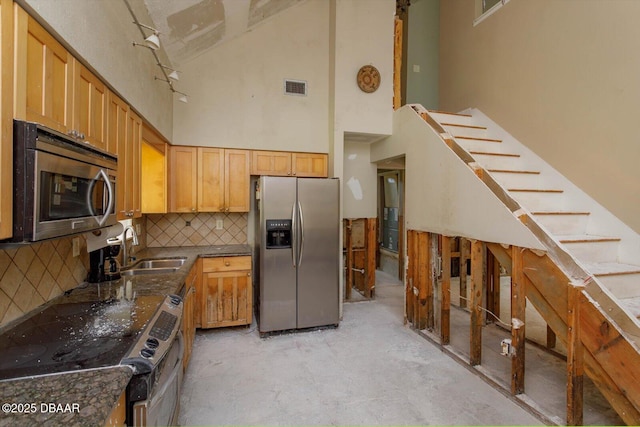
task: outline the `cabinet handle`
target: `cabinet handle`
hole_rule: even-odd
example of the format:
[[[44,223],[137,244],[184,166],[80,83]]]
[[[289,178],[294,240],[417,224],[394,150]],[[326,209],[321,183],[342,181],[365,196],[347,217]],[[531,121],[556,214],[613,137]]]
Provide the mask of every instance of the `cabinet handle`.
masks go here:
[[[225,212],[229,212],[229,208],[227,207],[225,210]]]
[[[228,262],[225,262],[225,266],[228,266],[226,267],[230,266],[230,262],[226,261]]]
[[[291,176],[291,172],[287,172],[288,177],[290,174]]]
[[[196,210],[196,208],[191,208],[191,212],[195,212]]]

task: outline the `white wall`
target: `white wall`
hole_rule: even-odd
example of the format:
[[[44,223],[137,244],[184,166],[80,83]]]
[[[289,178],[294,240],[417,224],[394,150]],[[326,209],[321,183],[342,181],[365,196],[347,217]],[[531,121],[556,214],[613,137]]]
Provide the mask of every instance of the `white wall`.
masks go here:
[[[393,55],[395,2],[391,0],[338,0],[336,4],[336,54],[335,67],[336,101],[336,129],[341,131],[388,135],[392,132],[393,92]],[[381,74],[381,84],[377,91],[368,94],[360,90],[356,82],[358,70],[365,65],[374,65]]]
[[[353,142],[345,141],[344,148],[343,201],[343,218],[373,218],[377,216],[377,166],[370,161],[370,148],[368,144],[364,144],[360,142]]]
[[[181,65],[180,81],[185,92],[189,94],[189,104],[174,102],[174,144],[314,152],[329,152],[329,106],[329,2],[322,0],[311,0],[289,8],[251,31],[222,44],[202,55]],[[284,78],[307,81],[308,96],[290,96],[283,93]]]
[[[439,42],[439,18],[440,0],[413,0],[409,9],[408,26],[407,59],[406,82],[406,104],[417,103],[429,109],[438,109],[438,64]]]
[[[453,153],[426,122],[414,112],[410,106],[406,106],[394,112],[394,128],[393,135],[371,145],[371,160],[376,162],[402,155],[406,155],[405,184],[405,219],[406,229],[428,231],[451,236],[459,236],[486,241],[539,249],[543,249],[542,245],[532,234],[495,196],[475,175],[472,170]]]
[[[78,0],[20,0],[19,4],[23,5],[27,11],[32,10],[46,21],[45,27],[56,32],[71,49],[103,78],[122,97],[165,137],[170,139],[172,134],[173,114],[173,96],[166,83],[153,79],[159,72],[152,55],[146,48],[134,47],[132,41],[143,42],[142,38],[123,0],[96,1]],[[135,8],[136,15],[141,22],[151,22],[145,18],[146,8]],[[132,2],[135,6],[139,2]]]

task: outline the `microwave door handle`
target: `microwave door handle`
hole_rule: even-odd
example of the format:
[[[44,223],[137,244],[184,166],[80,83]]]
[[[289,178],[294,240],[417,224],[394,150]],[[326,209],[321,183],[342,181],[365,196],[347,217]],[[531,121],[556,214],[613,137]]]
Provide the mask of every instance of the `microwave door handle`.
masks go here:
[[[107,207],[104,214],[98,221],[99,225],[102,226],[107,220],[111,213],[113,207],[114,199],[114,193],[111,182],[107,173],[104,169],[101,169],[96,176],[95,179],[96,181],[101,175],[104,179],[104,181],[108,191],[108,200]]]

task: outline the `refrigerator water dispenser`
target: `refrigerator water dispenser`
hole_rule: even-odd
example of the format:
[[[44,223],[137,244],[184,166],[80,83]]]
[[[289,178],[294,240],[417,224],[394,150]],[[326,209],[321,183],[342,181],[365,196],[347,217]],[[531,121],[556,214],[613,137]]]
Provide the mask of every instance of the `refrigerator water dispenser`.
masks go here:
[[[266,229],[267,237],[266,248],[268,249],[291,248],[291,231],[292,221],[289,219],[284,219],[280,220],[266,220]]]

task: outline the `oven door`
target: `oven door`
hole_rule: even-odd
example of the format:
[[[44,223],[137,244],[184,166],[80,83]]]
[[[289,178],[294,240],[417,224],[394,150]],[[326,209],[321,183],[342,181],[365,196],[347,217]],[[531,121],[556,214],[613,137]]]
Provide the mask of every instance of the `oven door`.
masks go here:
[[[156,368],[161,370],[156,375],[156,381],[151,390],[150,396],[146,400],[134,403],[133,408],[133,426],[168,426],[177,425],[177,421],[179,413],[179,405],[183,368],[184,346],[182,333],[180,332],[176,335],[176,339],[167,353],[164,360]]]
[[[89,231],[114,224],[116,220],[115,209],[115,189],[116,171],[42,151],[35,151],[34,215],[33,234],[33,241]]]

